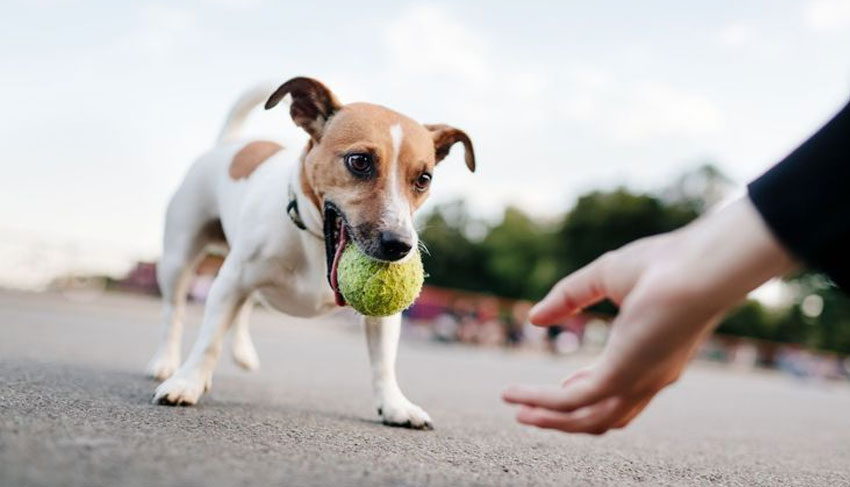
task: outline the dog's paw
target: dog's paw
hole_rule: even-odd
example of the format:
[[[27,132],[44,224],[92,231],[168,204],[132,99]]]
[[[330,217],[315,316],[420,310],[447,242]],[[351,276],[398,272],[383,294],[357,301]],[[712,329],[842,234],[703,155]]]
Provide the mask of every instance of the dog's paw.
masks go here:
[[[147,376],[159,381],[163,381],[174,375],[180,364],[180,359],[179,354],[165,353],[157,352],[148,364],[146,370]]]
[[[423,430],[433,430],[433,425],[430,416],[423,409],[404,398],[391,401],[385,401],[378,408],[378,413],[381,417],[383,424],[395,427],[400,427]]]
[[[254,371],[258,369],[260,365],[259,358],[253,343],[250,337],[246,335],[242,336],[236,335],[232,345],[232,356],[237,365],[246,370],[250,371]]]
[[[177,373],[158,386],[155,391],[152,401],[154,404],[174,406],[187,406],[196,404],[203,393],[210,389],[211,385],[211,377],[205,380],[190,376]]]

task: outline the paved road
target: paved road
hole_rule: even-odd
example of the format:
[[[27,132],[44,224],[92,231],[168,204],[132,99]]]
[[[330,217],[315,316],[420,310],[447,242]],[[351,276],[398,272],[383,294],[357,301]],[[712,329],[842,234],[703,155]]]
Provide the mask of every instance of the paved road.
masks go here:
[[[219,369],[212,392],[195,408],[170,408],[148,404],[154,384],[140,373],[154,345],[158,308],[155,299],[108,295],[84,303],[59,296],[0,293],[0,486],[37,485],[102,486],[204,485],[361,486],[572,485],[850,485],[850,386],[806,384],[776,374],[735,372],[709,365],[697,365],[629,429],[599,438],[564,435],[521,427],[511,422],[511,410],[498,402],[499,391],[506,382],[553,382],[583,361],[407,342],[400,351],[400,378],[410,397],[431,412],[437,429],[428,433],[380,426],[372,410],[364,339],[353,324],[309,322],[258,312],[253,327],[263,369],[254,375],[237,370],[226,357]],[[190,316],[197,323],[197,308]]]

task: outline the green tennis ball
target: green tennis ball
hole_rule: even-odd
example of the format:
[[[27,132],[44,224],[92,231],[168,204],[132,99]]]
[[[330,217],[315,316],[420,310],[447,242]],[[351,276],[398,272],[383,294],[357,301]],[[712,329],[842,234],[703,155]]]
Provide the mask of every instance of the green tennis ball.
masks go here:
[[[387,316],[395,314],[407,308],[413,303],[420,293],[424,278],[424,273],[420,255],[417,251],[403,262],[393,263],[375,260],[366,255],[354,244],[349,244],[341,255],[337,270],[338,288],[347,303],[360,313],[367,316]]]

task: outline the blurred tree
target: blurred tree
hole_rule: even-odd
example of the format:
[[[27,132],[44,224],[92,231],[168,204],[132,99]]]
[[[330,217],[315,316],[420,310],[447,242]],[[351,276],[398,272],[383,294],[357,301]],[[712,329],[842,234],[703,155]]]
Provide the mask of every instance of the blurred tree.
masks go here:
[[[594,192],[581,197],[575,207],[558,225],[544,225],[515,207],[506,208],[501,222],[490,228],[470,217],[462,201],[440,205],[426,217],[420,235],[431,255],[425,255],[423,259],[429,278],[427,282],[437,285],[490,293],[513,298],[539,299],[560,277],[588,263],[606,251],[614,249],[638,238],[674,229],[690,221],[698,215],[694,206],[688,203],[667,203],[655,196],[633,194],[623,188],[610,192]],[[480,239],[470,238],[471,228],[485,235]]]
[[[827,350],[850,354],[850,299],[833,286],[820,291],[818,294],[821,298],[823,303],[822,311],[816,318],[817,326],[812,327],[816,333],[816,347]]]
[[[813,323],[802,314],[800,307],[795,305],[788,308],[781,314],[777,321],[772,336],[768,338],[776,342],[788,343],[794,343],[806,345],[814,345],[812,338],[812,333]]]
[[[686,224],[698,216],[698,211],[689,203],[676,202],[666,203],[659,198],[646,194],[635,194],[621,188],[611,192],[593,192],[579,198],[576,205],[565,218],[556,235],[559,247],[556,253],[559,261],[559,274],[563,275],[572,272],[594,260],[606,251],[613,250],[640,238],[672,230]]]
[[[726,316],[721,322],[716,330],[718,333],[769,340],[774,339],[775,331],[779,320],[774,316],[761,304],[757,301],[753,300],[747,300]]]
[[[805,343],[821,349],[844,353],[850,353],[850,298],[836,287],[828,278],[821,274],[809,271],[803,271],[789,280],[795,288],[799,303],[794,306],[800,314],[802,321],[811,325],[807,327]],[[806,305],[806,300],[814,298],[817,305],[814,310]]]
[[[475,291],[490,292],[490,284],[484,264],[485,258],[478,243],[468,238],[468,228],[474,224],[462,200],[437,206],[425,219],[420,234],[420,239],[427,250],[423,255],[423,263],[427,275],[426,283],[435,285]]]
[[[790,278],[789,282],[796,297],[796,302],[782,309],[769,310],[756,301],[748,300],[725,317],[717,329],[718,333],[762,339],[784,343],[795,343],[813,348],[850,354],[850,299],[831,284],[822,275],[805,271]],[[806,299],[815,303],[814,309],[807,309]]]
[[[485,264],[493,293],[507,297],[535,299],[541,298],[558,276],[553,254],[554,243],[552,230],[535,222],[527,215],[515,207],[508,207],[501,222],[491,229],[482,243],[482,250],[485,256]]]

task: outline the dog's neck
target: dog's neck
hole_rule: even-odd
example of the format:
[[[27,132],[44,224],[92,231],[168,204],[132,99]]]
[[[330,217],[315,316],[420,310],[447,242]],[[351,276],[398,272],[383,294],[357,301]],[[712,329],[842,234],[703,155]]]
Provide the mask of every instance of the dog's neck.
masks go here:
[[[306,172],[306,157],[312,147],[313,142],[310,140],[299,158],[297,170],[293,172],[290,182],[290,189],[296,202],[298,215],[301,221],[305,227],[305,231],[319,238],[322,238],[324,227],[320,201],[308,179]]]

